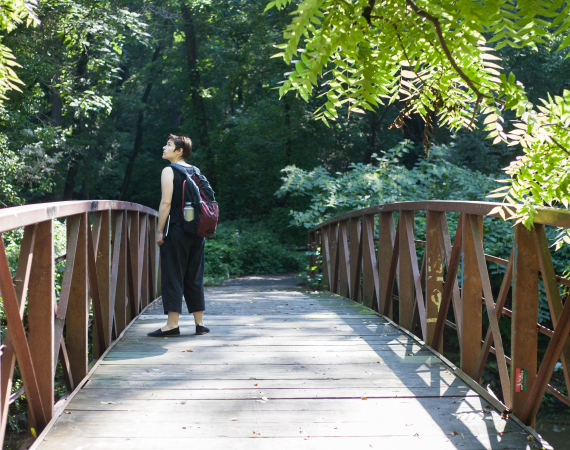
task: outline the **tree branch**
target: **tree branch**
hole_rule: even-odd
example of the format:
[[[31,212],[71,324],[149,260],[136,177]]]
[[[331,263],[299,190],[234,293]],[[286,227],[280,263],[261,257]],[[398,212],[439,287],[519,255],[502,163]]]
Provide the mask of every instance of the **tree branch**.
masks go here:
[[[477,96],[477,98],[473,113],[471,120],[467,128],[471,128],[475,120],[477,111],[479,107],[481,98],[480,96]]]
[[[549,138],[562,150],[567,154],[570,156],[570,152],[557,141],[557,140],[550,136]]]
[[[439,41],[448,60],[454,69],[459,75],[478,97],[487,97],[476,88],[473,82],[463,71],[458,65],[452,55],[445,41],[439,20],[439,19],[424,11],[419,9],[415,3],[411,0],[406,0],[406,4],[418,15],[428,20],[434,24]]]

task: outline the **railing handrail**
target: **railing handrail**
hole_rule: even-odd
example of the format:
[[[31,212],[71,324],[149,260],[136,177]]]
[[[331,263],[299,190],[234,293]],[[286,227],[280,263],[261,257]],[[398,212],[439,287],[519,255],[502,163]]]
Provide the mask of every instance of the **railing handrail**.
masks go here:
[[[410,201],[381,204],[353,211],[336,216],[326,220],[313,227],[310,231],[315,231],[327,225],[352,218],[378,214],[382,212],[415,211],[430,211],[456,213],[462,213],[500,218],[499,212],[491,212],[499,206],[502,206],[506,213],[507,218],[510,216],[509,211],[514,213],[514,206],[510,204],[506,203],[475,201],[435,200],[427,200],[423,201]],[[537,214],[534,218],[534,223],[565,228],[570,228],[570,211],[562,209],[550,208],[538,208]]]
[[[131,202],[108,200],[66,201],[34,204],[0,209],[0,232],[3,232],[48,220],[62,218],[77,214],[84,213],[108,210],[119,210],[136,211],[157,216],[158,212],[155,210],[145,206]]]

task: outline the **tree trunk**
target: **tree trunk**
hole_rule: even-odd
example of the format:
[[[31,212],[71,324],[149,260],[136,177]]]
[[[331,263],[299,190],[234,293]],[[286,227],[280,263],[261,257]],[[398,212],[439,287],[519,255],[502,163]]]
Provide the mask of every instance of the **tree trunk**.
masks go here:
[[[182,2],[181,10],[184,21],[185,41],[186,45],[187,59],[190,77],[190,89],[193,111],[199,128],[198,139],[201,151],[205,152],[205,166],[202,171],[206,174],[210,183],[215,188],[215,178],[213,154],[209,139],[208,125],[204,101],[201,95],[201,87],[200,72],[198,67],[196,33],[193,17],[193,13],[186,3]]]
[[[142,109],[138,112],[135,127],[135,136],[133,148],[129,157],[119,198],[120,200],[124,200],[128,189],[135,161],[142,145],[143,131],[144,109]],[[147,84],[141,100],[142,104],[146,105],[153,86],[152,68],[150,80]],[[162,45],[158,45],[153,54],[152,61],[152,65],[157,60],[162,50]]]

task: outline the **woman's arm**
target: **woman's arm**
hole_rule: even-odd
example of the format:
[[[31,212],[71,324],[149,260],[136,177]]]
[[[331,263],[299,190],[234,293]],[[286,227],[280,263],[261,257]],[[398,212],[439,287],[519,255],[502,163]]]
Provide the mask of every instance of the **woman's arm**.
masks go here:
[[[172,168],[168,167],[163,169],[161,177],[161,184],[162,196],[159,211],[157,237],[157,243],[160,247],[164,242],[163,237],[163,233],[166,222],[171,209],[171,205],[173,190],[173,181],[174,177]]]

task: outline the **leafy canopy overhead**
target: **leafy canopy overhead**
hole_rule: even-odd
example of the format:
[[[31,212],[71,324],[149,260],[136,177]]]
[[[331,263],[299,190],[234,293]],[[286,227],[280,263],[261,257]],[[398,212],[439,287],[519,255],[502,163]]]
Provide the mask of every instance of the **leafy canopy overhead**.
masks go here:
[[[511,145],[522,145],[526,154],[506,171],[516,180],[499,194],[517,206],[520,218],[529,226],[536,206],[562,203],[567,207],[566,191],[560,183],[566,183],[570,141],[570,93],[544,101],[537,111],[527,98],[523,85],[512,74],[505,74],[494,51],[508,45],[514,47],[532,47],[559,39],[559,51],[570,45],[570,35],[565,35],[570,23],[570,4],[562,0],[407,0],[403,1],[355,0],[305,0],[300,2],[284,32],[286,43],[276,45],[282,52],[275,54],[294,66],[279,90],[282,96],[293,89],[307,101],[317,86],[327,100],[316,112],[317,117],[326,122],[337,118],[341,107],[350,113],[359,113],[398,101],[402,108],[393,126],[402,126],[404,118],[417,113],[425,120],[424,143],[428,149],[434,121],[452,129],[473,128],[479,116],[484,116],[483,123],[494,143],[503,141]],[[278,0],[268,3],[267,8],[284,8],[292,0]],[[519,120],[505,123],[505,112],[512,109]],[[563,173],[551,178],[547,171],[555,166]]]

